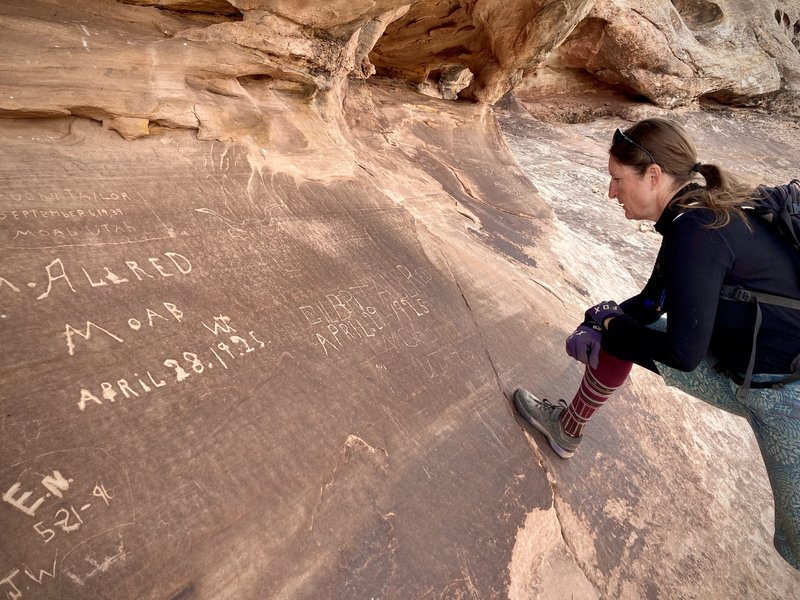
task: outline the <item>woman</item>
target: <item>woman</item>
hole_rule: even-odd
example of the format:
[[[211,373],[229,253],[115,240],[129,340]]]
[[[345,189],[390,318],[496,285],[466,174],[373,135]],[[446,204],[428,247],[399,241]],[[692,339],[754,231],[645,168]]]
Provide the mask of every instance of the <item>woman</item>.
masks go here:
[[[571,457],[582,440],[582,429],[593,414],[626,379],[634,362],[661,375],[666,383],[718,407],[748,419],[761,449],[775,500],[775,547],[786,561],[800,571],[800,382],[779,383],[795,370],[800,352],[800,310],[762,304],[762,321],[755,344],[754,363],[750,364],[756,320],[756,305],[719,298],[723,286],[734,285],[779,296],[800,298],[800,254],[759,217],[751,217],[740,206],[756,194],[716,165],[698,163],[695,147],[682,127],[665,119],[647,119],[614,134],[608,166],[611,177],[608,194],[623,206],[628,219],[653,221],[663,239],[653,272],[643,291],[619,305],[609,300],[586,310],[586,319],[567,340],[567,354],[587,365],[582,382],[571,403],[553,404],[519,388],[514,394],[514,403],[521,415],[546,436],[552,448],[562,459]],[[752,372],[752,382],[743,389],[739,384]],[[705,187],[696,182],[698,173],[705,181]]]

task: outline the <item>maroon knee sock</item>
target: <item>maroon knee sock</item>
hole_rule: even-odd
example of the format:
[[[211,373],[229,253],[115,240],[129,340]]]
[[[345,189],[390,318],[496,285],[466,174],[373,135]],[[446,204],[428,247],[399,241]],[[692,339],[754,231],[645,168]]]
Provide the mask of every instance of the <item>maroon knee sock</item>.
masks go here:
[[[583,379],[579,388],[568,408],[560,415],[560,422],[566,433],[571,436],[576,437],[581,435],[583,428],[597,409],[601,407],[614,391],[622,385],[628,376],[632,368],[632,363],[617,358],[601,350],[597,368],[586,367]]]

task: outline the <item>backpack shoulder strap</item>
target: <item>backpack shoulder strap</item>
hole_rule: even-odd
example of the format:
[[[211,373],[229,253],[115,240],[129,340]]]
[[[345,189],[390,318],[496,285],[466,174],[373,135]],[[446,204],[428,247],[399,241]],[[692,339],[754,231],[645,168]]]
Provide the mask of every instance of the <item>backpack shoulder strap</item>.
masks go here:
[[[747,370],[742,384],[737,393],[740,400],[746,399],[751,383],[756,355],[756,343],[762,320],[761,303],[770,304],[800,310],[800,300],[773,295],[761,292],[750,291],[738,286],[722,286],[720,294],[721,299],[735,300],[756,304],[756,318],[752,341],[752,348]],[[789,383],[800,380],[800,356],[793,361],[794,372],[786,378],[769,386],[775,388],[780,388]]]

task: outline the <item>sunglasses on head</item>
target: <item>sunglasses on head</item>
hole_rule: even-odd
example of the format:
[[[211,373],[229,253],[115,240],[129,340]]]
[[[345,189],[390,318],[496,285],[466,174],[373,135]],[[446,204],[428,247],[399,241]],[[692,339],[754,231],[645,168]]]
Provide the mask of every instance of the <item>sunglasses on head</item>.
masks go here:
[[[652,154],[645,148],[636,142],[627,135],[619,128],[615,132],[613,138],[613,144],[616,144],[623,140],[631,144],[639,149],[645,153],[648,157],[652,163],[657,163]]]

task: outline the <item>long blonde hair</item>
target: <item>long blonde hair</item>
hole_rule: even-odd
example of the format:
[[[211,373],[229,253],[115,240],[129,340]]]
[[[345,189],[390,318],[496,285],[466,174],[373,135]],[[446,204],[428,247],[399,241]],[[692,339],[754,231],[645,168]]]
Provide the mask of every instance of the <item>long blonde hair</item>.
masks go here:
[[[651,118],[640,121],[625,131],[623,136],[616,136],[609,152],[619,163],[631,166],[641,177],[649,165],[656,162],[662,170],[670,175],[682,186],[696,180],[699,173],[705,180],[705,186],[687,192],[677,201],[683,206],[690,209],[704,208],[711,211],[716,218],[710,227],[722,227],[730,222],[731,216],[735,215],[747,221],[741,205],[757,196],[755,189],[741,181],[732,174],[716,165],[699,163],[695,146],[685,129],[676,122],[661,118]]]

